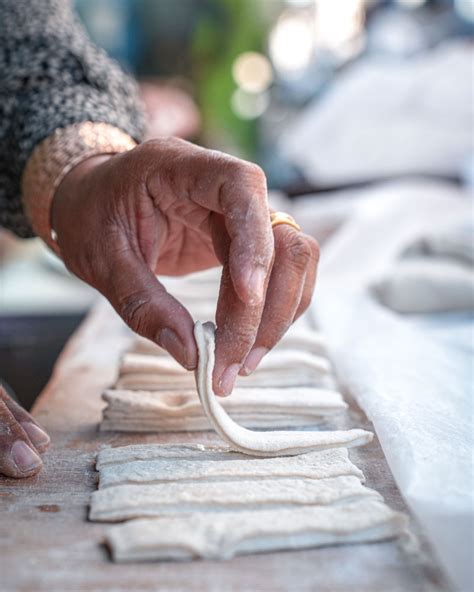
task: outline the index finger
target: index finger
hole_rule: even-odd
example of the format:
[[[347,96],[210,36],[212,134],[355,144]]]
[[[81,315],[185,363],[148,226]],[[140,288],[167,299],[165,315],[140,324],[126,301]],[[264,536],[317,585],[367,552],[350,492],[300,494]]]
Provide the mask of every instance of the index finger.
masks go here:
[[[254,164],[219,152],[204,149],[183,141],[175,140],[176,157],[172,160],[174,168],[173,180],[175,194],[186,196],[200,206],[223,217],[226,231],[231,241],[227,255],[230,275],[236,293],[243,302],[253,305],[263,300],[265,284],[267,280],[273,256],[273,240],[267,196],[266,177],[261,168]],[[182,170],[188,171],[189,175],[183,175]],[[154,191],[159,191],[158,185]]]
[[[230,244],[230,238],[226,233],[223,220],[214,217],[212,228],[213,240],[217,255],[223,261],[223,268],[219,295],[216,313],[216,321],[217,325],[216,338],[215,363],[213,377],[214,392],[219,395],[226,395],[231,393],[237,376],[244,362],[256,339],[264,307],[264,300],[255,304],[248,304],[242,301],[237,293],[231,274],[229,260]],[[264,295],[267,290],[269,274],[264,284]]]
[[[230,245],[228,257],[229,272],[236,293],[243,302],[254,307],[263,301],[274,252],[274,241],[270,221],[270,215],[267,198],[267,190],[265,176],[259,167],[245,162],[231,177],[223,183],[220,193],[220,203],[223,211],[226,229],[230,238]]]

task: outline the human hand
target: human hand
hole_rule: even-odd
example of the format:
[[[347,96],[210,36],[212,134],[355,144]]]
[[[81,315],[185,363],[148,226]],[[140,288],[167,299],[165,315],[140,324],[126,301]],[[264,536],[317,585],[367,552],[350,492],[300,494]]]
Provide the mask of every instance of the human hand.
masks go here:
[[[49,445],[50,439],[32,416],[27,412],[7,394],[4,388],[0,384],[0,473],[8,477],[21,478],[29,477],[38,473],[42,467],[42,462],[38,453],[44,452]]]
[[[112,156],[96,156],[85,161],[68,173],[56,192],[52,207],[52,222],[64,262],[71,271],[101,292],[134,331],[158,343],[186,368],[193,369],[197,362],[197,352],[193,334],[193,319],[184,306],[165,290],[154,274],[180,275],[224,264],[217,308],[216,359],[214,374],[214,389],[217,394],[230,394],[238,373],[247,374],[254,370],[265,353],[277,343],[292,323],[309,305],[314,287],[319,251],[316,241],[286,224],[271,228],[265,176],[258,166],[215,151],[207,150],[178,139],[161,139],[147,142],[128,152]]]

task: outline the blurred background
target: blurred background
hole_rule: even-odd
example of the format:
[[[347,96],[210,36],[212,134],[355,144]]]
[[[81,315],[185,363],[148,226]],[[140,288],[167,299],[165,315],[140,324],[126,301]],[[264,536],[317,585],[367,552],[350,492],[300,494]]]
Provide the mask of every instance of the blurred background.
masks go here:
[[[472,190],[474,179],[473,150],[473,80],[472,44],[474,25],[474,0],[75,0],[77,10],[92,39],[138,79],[149,122],[147,136],[174,135],[257,162],[265,169],[270,190],[294,198],[305,194],[315,200],[329,200],[336,192],[367,187],[388,180],[417,177],[436,179]],[[46,382],[58,352],[97,296],[94,292],[66,273],[59,262],[37,241],[19,241],[0,230],[0,374],[28,407]]]

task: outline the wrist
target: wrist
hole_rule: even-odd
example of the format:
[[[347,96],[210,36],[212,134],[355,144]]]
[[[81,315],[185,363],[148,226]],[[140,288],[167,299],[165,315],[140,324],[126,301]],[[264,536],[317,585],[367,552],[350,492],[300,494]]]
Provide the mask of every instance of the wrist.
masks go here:
[[[76,164],[64,177],[59,184],[52,197],[50,208],[50,221],[52,238],[56,244],[67,228],[68,224],[73,223],[74,217],[73,213],[75,206],[82,198],[81,196],[88,195],[92,174],[96,168],[110,159],[114,155],[106,154],[101,154],[92,156]]]
[[[106,123],[84,122],[58,129],[36,147],[29,159],[23,173],[22,182],[22,197],[25,211],[36,234],[42,238],[55,252],[59,254],[59,248],[53,238],[51,220],[53,199],[59,186],[68,174],[83,162],[97,155],[113,154],[130,150],[136,145],[135,140],[119,129]]]

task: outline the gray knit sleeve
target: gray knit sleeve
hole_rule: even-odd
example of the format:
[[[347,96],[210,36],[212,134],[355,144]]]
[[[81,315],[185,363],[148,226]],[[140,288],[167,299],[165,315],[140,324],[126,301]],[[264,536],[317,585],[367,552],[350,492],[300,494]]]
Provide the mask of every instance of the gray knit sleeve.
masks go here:
[[[101,50],[92,44],[82,26],[76,18],[69,0],[0,0],[0,226],[8,228],[21,237],[33,236],[31,227],[23,212],[20,189],[21,176],[26,163],[36,145],[49,136],[56,129],[84,121],[104,122],[118,127],[140,142],[143,131],[143,119],[135,83]]]

